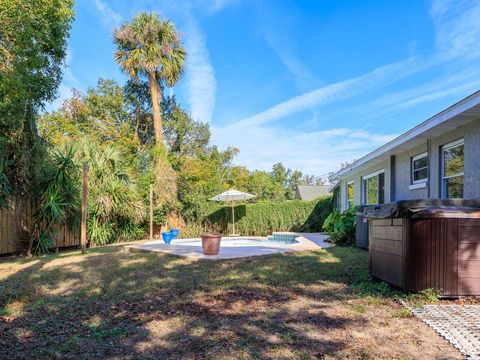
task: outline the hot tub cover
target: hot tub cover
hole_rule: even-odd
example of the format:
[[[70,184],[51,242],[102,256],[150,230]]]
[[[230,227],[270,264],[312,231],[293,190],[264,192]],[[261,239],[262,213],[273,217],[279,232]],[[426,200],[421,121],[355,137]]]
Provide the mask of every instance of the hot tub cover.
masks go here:
[[[364,209],[364,217],[367,219],[381,219],[432,216],[433,217],[441,216],[464,217],[480,217],[480,200],[470,199],[423,199],[419,200],[409,200],[399,201],[381,205],[367,206]]]

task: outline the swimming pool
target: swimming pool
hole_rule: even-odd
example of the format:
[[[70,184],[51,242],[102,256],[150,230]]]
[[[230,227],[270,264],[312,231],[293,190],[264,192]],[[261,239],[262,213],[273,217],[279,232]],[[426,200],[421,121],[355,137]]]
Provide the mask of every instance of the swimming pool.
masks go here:
[[[269,238],[265,237],[248,236],[234,237],[223,237],[221,243],[219,255],[204,255],[201,243],[201,239],[197,238],[189,239],[179,239],[175,240],[169,245],[165,244],[163,240],[156,240],[148,241],[142,244],[125,245],[126,250],[130,252],[156,252],[196,259],[230,259],[246,257],[267,255],[308,250],[318,250],[320,246],[304,237],[302,234],[290,233],[274,233]]]
[[[243,237],[237,238],[222,237],[221,243],[221,247],[242,247],[247,246],[251,247],[266,246],[276,246],[294,244],[299,242],[295,239],[286,241],[269,239]],[[184,239],[179,239],[172,242],[173,245],[196,246],[202,246],[201,240],[196,239],[192,240]]]

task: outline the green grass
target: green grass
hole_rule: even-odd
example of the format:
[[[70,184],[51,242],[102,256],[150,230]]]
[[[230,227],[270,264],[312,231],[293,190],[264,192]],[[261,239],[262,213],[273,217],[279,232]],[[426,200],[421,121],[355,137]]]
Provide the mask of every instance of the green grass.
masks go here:
[[[403,298],[407,303],[413,306],[421,306],[425,304],[434,303],[438,302],[439,300],[439,293],[433,289],[425,289],[425,290],[415,293],[405,295]]]
[[[399,310],[395,311],[392,316],[395,318],[408,318],[413,317],[413,314],[406,308],[404,307]]]
[[[8,309],[4,308],[5,309],[0,309],[0,316],[8,316],[12,314],[12,311]]]
[[[366,358],[370,357],[413,358],[418,355],[420,347],[429,349],[425,356],[451,355],[434,336],[426,336],[422,342],[415,341],[421,332],[430,331],[404,314],[394,299],[398,294],[385,283],[374,281],[368,277],[368,255],[365,251],[346,247],[336,247],[325,250],[218,261],[197,261],[160,254],[122,252],[122,245],[90,249],[86,256],[80,256],[78,251],[47,255],[30,259],[8,259],[0,262],[0,358],[210,358],[283,358]],[[362,334],[361,342],[349,334]],[[397,337],[409,345],[398,344]]]

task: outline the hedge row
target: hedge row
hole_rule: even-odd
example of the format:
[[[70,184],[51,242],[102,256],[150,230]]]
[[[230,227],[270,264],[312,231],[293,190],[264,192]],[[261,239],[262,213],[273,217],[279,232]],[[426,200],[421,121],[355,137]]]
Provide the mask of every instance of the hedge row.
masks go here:
[[[319,232],[325,219],[333,210],[333,204],[331,195],[312,201],[303,201],[295,200],[283,203],[265,202],[260,202],[235,206],[235,216],[236,232],[244,235],[261,236],[265,236],[270,234],[274,231]],[[231,232],[232,213],[231,207],[224,204],[212,203],[205,203],[196,208],[190,221],[193,221],[208,231],[219,231],[226,234]]]

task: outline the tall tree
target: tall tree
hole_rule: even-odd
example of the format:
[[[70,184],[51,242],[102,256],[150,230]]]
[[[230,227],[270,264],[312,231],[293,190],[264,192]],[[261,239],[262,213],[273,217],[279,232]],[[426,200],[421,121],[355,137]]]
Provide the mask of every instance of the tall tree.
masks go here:
[[[182,74],[185,60],[186,52],[182,45],[176,28],[170,21],[160,19],[156,13],[139,13],[130,22],[126,22],[118,29],[114,29],[114,41],[117,47],[114,57],[118,62],[123,70],[133,78],[137,79],[141,76],[146,76],[149,82],[154,124],[156,142],[160,145],[163,140],[163,134],[160,102],[162,98],[161,89],[161,84],[165,84],[171,88],[180,78]]]
[[[164,99],[162,106],[162,114],[164,121],[164,134],[166,145],[170,152],[170,158],[173,166],[177,169],[180,161],[187,156],[196,156],[206,151],[211,135],[208,123],[198,122],[191,118],[190,114],[183,110],[176,100],[175,95]]]
[[[302,172],[298,171],[299,170],[295,170],[290,173],[290,175],[287,180],[287,186],[286,197],[289,201],[290,200],[295,198],[296,187],[301,183],[302,176]]]
[[[248,182],[248,191],[251,193],[256,195],[259,200],[269,200],[273,198],[273,190],[274,186],[270,175],[268,172],[260,170],[254,170],[250,175]]]
[[[62,65],[66,54],[67,40],[73,16],[73,0],[0,0],[0,141],[3,145],[2,151],[9,164],[4,171],[10,180],[13,190],[17,192],[29,191],[35,187],[35,177],[40,148],[36,129],[36,115],[45,103],[55,98],[57,88],[61,80]]]

